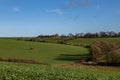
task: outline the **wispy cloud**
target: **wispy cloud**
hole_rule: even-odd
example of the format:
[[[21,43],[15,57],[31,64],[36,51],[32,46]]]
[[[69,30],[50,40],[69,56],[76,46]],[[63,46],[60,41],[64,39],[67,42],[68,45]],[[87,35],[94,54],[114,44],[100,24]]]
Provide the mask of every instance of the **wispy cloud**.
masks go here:
[[[67,2],[66,5],[65,5],[60,8],[56,9],[50,9],[46,10],[46,12],[50,12],[49,13],[61,15],[65,13],[63,12],[65,12],[69,9],[73,9],[80,8],[89,7],[91,4],[90,0],[71,0]]]
[[[55,14],[62,15],[63,13],[64,12],[60,9],[49,9],[51,10],[47,10],[45,11],[53,14]]]
[[[15,12],[20,12],[20,8],[16,7],[15,7],[11,9]]]
[[[81,6],[75,2],[70,2],[69,5],[68,3],[66,8],[77,8]]]
[[[67,4],[66,5],[63,9],[71,9],[83,7],[89,7],[91,4],[89,0],[73,0],[71,1]]]
[[[91,5],[90,0],[80,0],[80,6],[83,7],[89,7]]]

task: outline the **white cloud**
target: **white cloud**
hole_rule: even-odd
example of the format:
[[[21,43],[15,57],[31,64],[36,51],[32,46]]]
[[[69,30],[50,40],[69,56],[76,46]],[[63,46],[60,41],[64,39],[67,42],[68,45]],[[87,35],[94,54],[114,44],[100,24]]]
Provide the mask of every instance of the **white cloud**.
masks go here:
[[[64,12],[60,9],[49,9],[51,10],[47,10],[45,11],[50,13],[62,15],[63,13]]]
[[[15,12],[20,12],[20,9],[18,7],[14,7],[12,10]]]

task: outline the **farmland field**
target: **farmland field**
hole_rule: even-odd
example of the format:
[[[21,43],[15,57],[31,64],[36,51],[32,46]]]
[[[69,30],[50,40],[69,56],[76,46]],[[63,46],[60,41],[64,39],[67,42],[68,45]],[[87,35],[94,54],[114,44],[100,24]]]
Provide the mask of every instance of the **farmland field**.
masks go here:
[[[96,41],[106,41],[111,42],[120,43],[120,37],[114,38],[70,38],[66,37],[68,38],[40,38],[36,39],[36,43],[38,41],[39,43],[39,41],[43,42],[52,43],[60,43],[58,42],[63,41],[62,45],[63,44],[66,43],[64,44],[74,45],[89,45]]]
[[[110,71],[106,71],[94,69],[90,69],[82,67],[80,68],[63,67],[57,66],[45,66],[25,64],[9,63],[0,62],[0,80],[120,80],[120,72]]]
[[[29,59],[33,60],[40,61],[47,63],[53,64],[58,63],[56,64],[63,63],[61,64],[66,63],[70,63],[74,61],[72,60],[64,60],[63,57],[66,58],[66,57],[71,58],[73,57],[73,59],[75,54],[77,56],[78,54],[85,55],[83,54],[88,54],[88,50],[84,48],[80,47],[72,46],[65,45],[55,44],[46,43],[34,42],[22,41],[18,41],[14,39],[0,39],[0,57],[3,58],[10,58],[25,59]],[[72,55],[74,56],[69,57],[67,56]],[[63,60],[60,60],[61,56]],[[79,59],[79,56],[78,57]]]
[[[90,45],[92,43],[96,41],[106,41],[111,42],[120,43],[120,38],[79,38],[77,39],[71,40],[66,43],[70,44],[74,44],[85,45]]]
[[[0,80],[120,80],[120,67],[116,67],[94,66],[89,66],[80,64],[76,65],[74,62],[81,59],[81,58],[85,58],[89,57],[89,50],[85,48],[78,46],[67,45],[61,44],[48,43],[36,42],[24,41],[13,39],[2,39],[1,37],[0,42],[0,58],[7,59],[11,58],[15,59],[19,59],[32,60],[43,62],[50,64],[51,65],[43,65],[18,63],[0,62]],[[73,44],[77,44],[88,45],[95,41],[100,41],[104,40],[118,43],[120,42],[120,38],[98,38],[92,39],[94,38],[89,39],[85,38],[86,39],[77,39],[68,41],[68,43]]]

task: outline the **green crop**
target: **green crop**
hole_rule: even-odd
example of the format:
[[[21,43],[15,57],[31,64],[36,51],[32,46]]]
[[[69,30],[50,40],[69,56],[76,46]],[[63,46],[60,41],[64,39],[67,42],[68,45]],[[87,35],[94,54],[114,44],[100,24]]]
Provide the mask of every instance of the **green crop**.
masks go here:
[[[25,64],[9,63],[2,63],[4,62],[0,63],[0,80],[120,80],[120,72],[107,71],[103,71],[91,69],[83,68],[73,68],[53,66],[49,66],[37,65]]]

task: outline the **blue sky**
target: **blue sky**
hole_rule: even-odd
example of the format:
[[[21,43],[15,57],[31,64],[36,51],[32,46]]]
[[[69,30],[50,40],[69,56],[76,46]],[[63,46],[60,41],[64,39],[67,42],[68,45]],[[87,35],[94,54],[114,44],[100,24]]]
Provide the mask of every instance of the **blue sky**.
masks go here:
[[[59,33],[57,34],[79,33],[84,32],[82,33],[91,32],[110,31],[120,32],[120,0],[0,0],[0,37],[6,36],[10,37],[15,36],[36,36],[42,34],[52,34]]]

